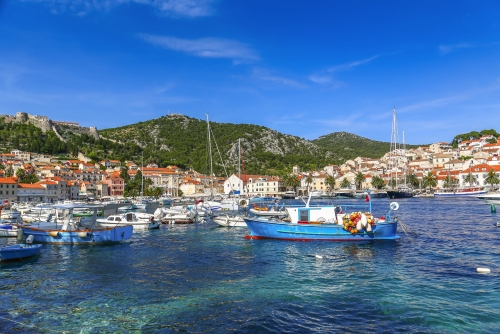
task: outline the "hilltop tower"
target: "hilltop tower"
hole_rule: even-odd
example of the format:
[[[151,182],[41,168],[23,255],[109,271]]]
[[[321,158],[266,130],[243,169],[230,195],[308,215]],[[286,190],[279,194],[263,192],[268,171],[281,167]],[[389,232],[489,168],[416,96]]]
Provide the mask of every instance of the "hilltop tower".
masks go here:
[[[96,127],[89,127],[90,136],[91,134],[95,139],[99,139],[99,135]]]
[[[16,114],[15,121],[19,123],[23,123],[27,121],[28,121],[28,113],[24,112],[17,112]]]

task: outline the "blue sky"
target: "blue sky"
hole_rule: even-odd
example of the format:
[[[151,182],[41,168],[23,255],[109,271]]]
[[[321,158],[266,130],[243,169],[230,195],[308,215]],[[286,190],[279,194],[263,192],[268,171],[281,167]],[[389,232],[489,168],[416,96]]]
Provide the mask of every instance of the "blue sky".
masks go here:
[[[171,111],[204,120],[206,112],[213,122],[257,124],[311,140],[336,131],[347,131],[375,140],[390,141],[392,109],[396,107],[399,131],[404,131],[406,143],[419,144],[451,140],[456,134],[493,128],[500,132],[500,2],[496,0],[470,1],[363,1],[159,0],[0,0],[0,114],[14,114],[18,111],[47,116],[53,120],[78,122],[82,125],[105,129],[157,118]]]

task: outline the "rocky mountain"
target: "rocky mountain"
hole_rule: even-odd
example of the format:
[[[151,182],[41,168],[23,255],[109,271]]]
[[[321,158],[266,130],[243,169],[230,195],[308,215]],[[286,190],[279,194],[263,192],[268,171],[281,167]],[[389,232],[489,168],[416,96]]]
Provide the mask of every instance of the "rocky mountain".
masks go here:
[[[267,174],[290,170],[293,165],[297,164],[304,169],[316,168],[336,161],[334,156],[323,148],[311,142],[296,136],[286,135],[265,127],[256,125],[207,122],[181,115],[171,115],[160,117],[160,118],[112,129],[99,130],[100,136],[107,139],[117,141],[124,144],[133,143],[140,146],[144,152],[144,156],[160,165],[173,164],[183,167],[191,167],[198,171],[209,171],[208,141],[207,128],[211,129],[210,135],[214,170],[216,174],[224,175],[224,169],[230,174],[236,172],[238,168],[238,161],[241,160],[247,173],[260,173]],[[241,146],[241,155],[238,153]]]
[[[360,156],[371,158],[381,158],[390,148],[390,143],[386,142],[376,141],[346,132],[336,132],[322,136],[317,139],[312,141],[315,144],[331,152],[341,161],[345,161]]]

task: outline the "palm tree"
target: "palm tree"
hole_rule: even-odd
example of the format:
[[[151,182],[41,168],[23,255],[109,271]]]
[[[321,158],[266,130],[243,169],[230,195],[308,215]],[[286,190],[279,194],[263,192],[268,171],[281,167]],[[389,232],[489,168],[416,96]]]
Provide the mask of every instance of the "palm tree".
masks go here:
[[[18,177],[21,181],[25,176],[26,174],[24,169],[22,168],[18,168],[15,174],[17,178]]]
[[[12,165],[8,165],[10,166],[6,169],[5,174],[7,177],[11,177],[14,174]]]
[[[470,185],[471,187],[476,180],[476,176],[475,176],[471,173],[469,173],[465,178],[465,182],[469,183],[469,187]]]
[[[298,175],[286,175],[283,177],[283,181],[284,185],[288,188],[292,188],[295,191],[298,186],[300,185],[300,181],[298,177]]]
[[[485,179],[485,181],[486,183],[491,185],[492,189],[495,187],[493,186],[500,183],[500,180],[496,174],[494,168],[490,169]]]
[[[416,175],[414,174],[410,174],[409,176],[408,174],[407,182],[412,185],[413,188],[418,188],[420,184],[420,182]]]
[[[429,187],[429,190],[431,190],[431,187],[435,187],[437,184],[437,179],[435,175],[431,172],[427,172],[429,173],[423,178],[423,183],[424,187]]]
[[[360,171],[356,174],[355,178],[355,182],[357,186],[357,189],[361,189],[362,187],[362,185],[365,180],[365,175]]]
[[[351,184],[347,178],[344,178],[341,183],[340,186],[342,188],[350,188]]]
[[[311,176],[310,174],[306,177],[305,182],[307,186],[307,190],[309,193],[309,189],[311,182],[312,184],[313,180],[312,174]]]
[[[381,177],[377,176],[374,176],[371,183],[374,188],[379,189],[383,188],[385,186],[385,182],[384,181]]]
[[[335,188],[336,181],[334,177],[330,175],[328,175],[325,180],[326,185],[332,190]]]

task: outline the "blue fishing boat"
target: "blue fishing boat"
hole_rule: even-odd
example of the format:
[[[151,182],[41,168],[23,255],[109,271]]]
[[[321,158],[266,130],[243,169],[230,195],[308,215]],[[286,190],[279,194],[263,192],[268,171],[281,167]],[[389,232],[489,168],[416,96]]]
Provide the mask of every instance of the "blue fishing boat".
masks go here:
[[[126,226],[102,227],[97,224],[98,212],[102,210],[102,205],[84,204],[78,204],[56,204],[51,206],[54,210],[55,216],[50,215],[45,221],[37,221],[28,226],[24,225],[16,225],[23,230],[23,235],[29,236],[32,235],[35,243],[64,244],[107,244],[118,243],[131,238],[133,229],[130,225]],[[75,217],[75,210],[82,210],[94,212],[91,217]]]
[[[29,236],[27,239],[25,244],[19,244],[11,245],[0,248],[0,256],[2,261],[15,260],[30,257],[39,254],[42,246],[41,244],[37,244],[33,245],[32,243],[33,239],[33,236]]]
[[[250,235],[245,238],[252,239],[275,239],[305,241],[312,240],[337,241],[393,240],[398,239],[397,230],[398,221],[397,217],[392,217],[392,212],[397,210],[400,206],[395,202],[391,203],[390,208],[385,216],[375,219],[371,213],[371,204],[366,212],[356,211],[348,213],[339,206],[332,205],[310,206],[310,198],[304,207],[290,207],[286,209],[288,214],[287,218],[273,218],[243,217],[250,231]]]

